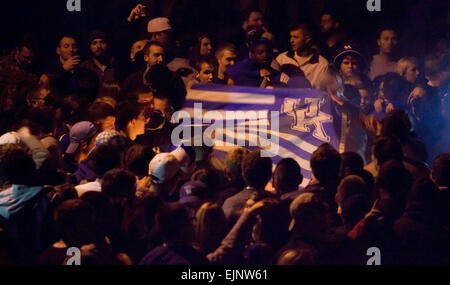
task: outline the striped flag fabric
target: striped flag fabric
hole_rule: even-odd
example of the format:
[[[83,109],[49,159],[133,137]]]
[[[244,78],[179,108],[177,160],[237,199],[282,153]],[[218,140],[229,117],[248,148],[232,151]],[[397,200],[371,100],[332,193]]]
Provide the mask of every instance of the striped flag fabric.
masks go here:
[[[212,84],[198,84],[192,86],[188,92],[184,108],[173,117],[175,123],[180,123],[172,135],[172,142],[187,143],[213,145],[217,156],[224,156],[229,149],[236,146],[241,146],[249,148],[261,148],[265,156],[272,157],[274,165],[283,158],[289,157],[295,159],[300,165],[304,179],[301,186],[306,186],[310,181],[312,177],[309,160],[312,153],[323,143],[331,143],[337,150],[340,142],[332,110],[332,104],[327,94],[321,91],[313,89],[293,89],[285,88],[265,89],[249,87],[218,85]]]

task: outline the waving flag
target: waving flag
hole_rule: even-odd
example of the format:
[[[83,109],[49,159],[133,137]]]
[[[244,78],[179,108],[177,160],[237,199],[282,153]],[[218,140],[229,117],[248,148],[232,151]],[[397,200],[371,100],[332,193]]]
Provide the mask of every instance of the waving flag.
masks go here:
[[[275,164],[283,158],[289,157],[295,159],[301,167],[304,178],[302,186],[308,184],[311,178],[311,171],[309,161],[311,155],[322,143],[329,143],[338,149],[339,142],[332,114],[332,104],[326,93],[313,89],[266,89],[208,84],[193,85],[188,93],[184,109],[175,116],[175,121],[182,123],[172,134],[172,141],[187,142],[192,136],[197,146],[203,143],[214,146],[217,155],[224,154],[233,146],[242,146],[250,148],[259,147],[263,150],[266,156],[272,157]]]

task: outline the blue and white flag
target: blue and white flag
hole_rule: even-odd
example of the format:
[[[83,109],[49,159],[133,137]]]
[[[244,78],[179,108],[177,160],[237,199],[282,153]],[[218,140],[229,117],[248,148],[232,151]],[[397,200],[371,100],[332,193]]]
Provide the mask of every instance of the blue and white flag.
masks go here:
[[[335,127],[331,101],[326,93],[313,89],[265,89],[246,87],[206,84],[192,86],[188,93],[184,109],[176,114],[174,118],[177,123],[181,123],[174,131],[172,138],[173,143],[186,143],[192,137],[197,145],[204,143],[211,146],[218,152],[225,152],[235,145],[251,148],[260,147],[265,156],[272,157],[274,164],[283,158],[289,157],[295,159],[301,167],[304,178],[302,186],[308,185],[312,177],[309,160],[312,153],[323,143],[329,143],[338,149],[339,139]]]

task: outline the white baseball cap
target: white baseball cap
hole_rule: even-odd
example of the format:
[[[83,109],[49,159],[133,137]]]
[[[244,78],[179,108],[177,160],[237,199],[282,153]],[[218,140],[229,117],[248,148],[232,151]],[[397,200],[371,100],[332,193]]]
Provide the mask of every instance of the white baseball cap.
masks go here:
[[[166,32],[171,31],[173,30],[170,24],[170,20],[167,18],[163,17],[160,17],[150,20],[148,23],[147,29],[149,33],[160,32]]]
[[[17,144],[21,143],[21,140],[19,134],[16,132],[9,132],[7,133],[6,133],[1,136],[0,137],[0,145],[9,144]]]

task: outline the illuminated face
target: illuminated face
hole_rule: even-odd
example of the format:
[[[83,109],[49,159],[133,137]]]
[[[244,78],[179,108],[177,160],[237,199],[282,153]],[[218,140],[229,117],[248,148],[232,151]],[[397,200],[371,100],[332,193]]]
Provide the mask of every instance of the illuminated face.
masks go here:
[[[410,63],[407,67],[404,76],[405,79],[411,83],[416,83],[420,75],[420,70],[418,65],[414,63]]]
[[[271,62],[273,58],[272,50],[271,49],[268,45],[264,44],[258,44],[253,50],[251,54],[252,59],[256,61],[258,63],[262,65],[269,65]]]
[[[341,74],[345,77],[350,77],[353,75],[358,74],[360,70],[358,69],[360,68],[359,61],[354,57],[350,55],[345,58],[344,58],[342,62],[341,61],[340,70]]]
[[[235,53],[230,51],[231,50],[224,50],[222,54],[222,55],[217,58],[220,70],[225,71],[227,68],[235,63],[237,57]]]
[[[213,79],[213,75],[214,67],[211,65],[205,62],[204,62],[202,63],[201,64],[201,69],[198,74],[197,77],[198,80],[202,83],[211,83]]]
[[[146,118],[144,112],[141,112],[138,117],[132,120],[129,124],[131,128],[131,130],[136,136],[141,135],[145,133],[145,126],[148,120]]]
[[[164,49],[161,47],[156,45],[152,45],[149,50],[148,54],[144,56],[144,60],[146,61],[148,66],[150,67],[155,65],[162,64],[164,60]]]
[[[291,46],[294,51],[298,51],[299,50],[306,45],[309,40],[309,39],[306,38],[302,30],[295,30],[290,32],[290,42]]]
[[[206,37],[201,40],[200,49],[200,55],[202,55],[202,56],[211,54],[212,50],[212,47],[211,42],[209,38]]]
[[[380,49],[380,52],[386,54],[392,54],[395,50],[396,45],[397,47],[397,35],[395,31],[391,30],[385,30],[381,33],[380,37],[377,42]]]
[[[33,58],[33,53],[31,50],[24,46],[18,50],[16,58],[19,63],[23,66],[25,67],[29,66],[32,62]]]
[[[73,57],[78,55],[78,46],[76,40],[72,38],[68,37],[63,37],[60,42],[60,44],[57,48],[57,54],[64,60],[68,60]]]
[[[322,33],[326,33],[331,31],[335,28],[335,24],[331,16],[332,15],[327,14],[323,14],[325,15],[322,15],[320,24],[321,30]]]
[[[101,39],[95,39],[91,42],[90,47],[90,49],[92,53],[95,57],[100,58],[104,56],[107,50],[108,46],[107,42],[105,40]]]
[[[264,25],[264,19],[263,15],[259,12],[251,12],[247,21],[248,27],[255,28],[259,30],[263,29]]]
[[[378,99],[381,99],[386,100],[384,92],[384,81],[380,82],[378,94]]]

